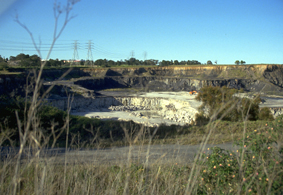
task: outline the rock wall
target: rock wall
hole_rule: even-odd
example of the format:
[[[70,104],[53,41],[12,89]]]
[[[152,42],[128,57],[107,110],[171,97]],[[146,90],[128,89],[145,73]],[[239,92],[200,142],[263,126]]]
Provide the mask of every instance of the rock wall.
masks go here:
[[[114,84],[114,82],[127,87],[138,87],[143,88],[146,90],[171,90],[175,91],[200,89],[203,85],[224,86],[229,86],[235,88],[243,88],[248,91],[259,91],[264,87],[264,91],[282,91],[283,83],[283,65],[213,65],[209,66],[205,65],[200,65],[196,66],[190,66],[160,67],[128,68],[95,69],[84,69],[84,71],[89,71],[93,77],[104,75],[106,77],[111,77]],[[106,84],[107,86],[111,87],[111,84]]]
[[[282,88],[283,86],[283,67],[281,66],[270,65],[269,67],[268,65],[263,73],[263,77],[265,78],[271,83]]]
[[[19,75],[0,75],[0,95],[12,95],[10,96],[19,95],[23,95],[25,94],[26,82],[27,79],[26,79],[25,75],[21,74]]]
[[[275,118],[278,116],[283,114],[283,108],[270,108],[271,112]]]
[[[88,78],[79,80],[74,83],[90,90],[98,90],[112,88],[127,88],[131,87],[135,88],[139,88],[144,91],[183,91],[200,90],[204,86],[227,86],[233,88],[241,89],[242,88],[249,91],[255,91],[262,88],[262,87],[267,84],[258,80],[244,79],[200,79],[186,78],[164,77],[114,77],[110,78],[106,76],[104,79],[100,78]]]
[[[100,108],[107,108],[112,105],[115,106],[122,105],[122,103],[113,97],[88,98],[80,97],[76,97],[73,99],[64,98],[56,99],[48,99],[46,100],[46,104],[57,108],[63,110],[67,110],[70,106],[71,108],[71,110],[85,110],[87,109],[91,111],[92,110]]]
[[[71,109],[74,110],[88,109],[88,110],[100,108],[107,108],[111,106],[117,106],[121,105],[126,106],[140,106],[145,108],[146,109],[151,109],[158,110],[165,109],[165,106],[168,105],[172,104],[177,110],[186,107],[190,107],[190,106],[189,102],[179,100],[171,99],[158,98],[140,97],[97,97],[91,98],[77,97],[72,100],[71,101],[70,99],[68,104],[68,98],[52,99],[48,99],[46,100],[46,104],[57,108],[63,110],[67,110],[69,104],[70,105],[71,105]]]
[[[68,99],[66,98],[55,100],[47,100],[46,104],[56,107],[62,110],[66,110],[70,104],[72,112],[93,112],[103,108],[107,108],[111,107],[111,110],[115,110],[112,106],[119,106],[132,107],[132,106],[140,108],[142,110],[153,110],[157,112],[161,116],[166,119],[172,120],[176,122],[185,123],[189,123],[194,119],[195,115],[198,111],[190,105],[190,103],[186,101],[179,100],[168,98],[169,99],[159,98],[137,97],[102,97],[98,98],[76,98],[68,104]]]

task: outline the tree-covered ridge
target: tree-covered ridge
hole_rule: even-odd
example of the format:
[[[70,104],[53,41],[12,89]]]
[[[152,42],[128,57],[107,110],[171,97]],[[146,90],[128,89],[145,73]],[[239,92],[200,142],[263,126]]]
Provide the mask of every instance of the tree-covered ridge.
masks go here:
[[[102,59],[98,59],[94,61],[84,60],[85,59],[77,60],[68,60],[50,59],[46,61],[46,67],[59,67],[69,65],[81,65],[90,66],[94,65],[100,67],[125,66],[125,65],[132,66],[138,65],[151,66],[158,65],[162,66],[177,65],[197,65],[202,63],[196,60],[184,60],[180,61],[176,60],[164,60],[158,61],[160,60],[152,59],[140,60],[133,57],[132,57],[128,59],[113,61],[115,60]],[[30,55],[22,53],[21,53],[16,56],[10,56],[9,61],[8,58],[4,59],[0,57],[0,63],[4,62],[6,66],[7,65],[15,66],[30,67],[39,67],[41,63],[42,59],[37,55]]]
[[[152,66],[157,65],[161,66],[180,65],[201,65],[202,63],[197,60],[160,60],[152,59],[140,60],[133,57],[128,59],[113,61],[115,60],[102,59],[98,59],[94,61],[86,60],[83,59],[79,60],[66,60],[52,59],[46,60],[46,67],[58,67],[72,65],[96,66],[101,67],[124,66]],[[41,63],[42,59],[37,55],[30,55],[21,53],[16,56],[10,56],[9,60],[0,56],[0,69],[6,68],[9,65],[14,66],[29,67],[39,67]],[[237,65],[243,65],[247,63],[242,60],[236,60],[234,63]],[[208,62],[202,64],[212,65],[214,63],[210,60],[206,61]],[[214,64],[217,65],[217,60],[215,60]]]
[[[30,55],[21,53],[16,56],[10,56],[10,61],[9,59],[8,65],[13,66],[18,66],[31,68],[36,67],[40,67],[42,59],[37,55]],[[64,60],[55,59],[50,59],[46,61],[46,65],[44,66],[51,67],[61,67],[62,65],[66,65],[67,62]]]

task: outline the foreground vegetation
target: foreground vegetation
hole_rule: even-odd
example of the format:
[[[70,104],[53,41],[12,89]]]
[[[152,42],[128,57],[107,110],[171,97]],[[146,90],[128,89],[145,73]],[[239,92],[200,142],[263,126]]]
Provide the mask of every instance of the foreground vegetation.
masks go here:
[[[196,155],[194,163],[179,164],[174,161],[160,161],[158,160],[154,163],[144,163],[138,164],[132,160],[130,147],[136,144],[147,144],[156,143],[157,140],[163,140],[165,144],[167,139],[177,143],[191,136],[191,134],[183,134],[181,137],[169,135],[159,139],[150,139],[150,136],[145,139],[142,136],[125,133],[125,141],[129,147],[129,158],[122,162],[120,161],[109,163],[86,162],[77,164],[67,164],[71,157],[65,157],[65,163],[56,163],[50,158],[41,158],[38,153],[30,154],[30,159],[17,159],[18,156],[12,156],[2,159],[0,173],[1,178],[0,183],[0,194],[12,194],[16,183],[16,192],[22,194],[138,194],[142,193],[147,194],[243,194],[247,193],[254,194],[280,194],[283,192],[282,183],[283,172],[282,149],[282,123],[283,117],[279,117],[275,121],[264,123],[229,123],[224,123],[220,121],[216,121],[200,128],[197,138],[202,139],[200,151]],[[234,137],[234,141],[238,146],[237,150],[229,151],[215,147],[207,149],[205,140],[214,139],[218,132],[230,131],[229,135],[235,135],[231,131],[235,125],[242,125],[235,133],[238,137]],[[47,146],[43,143],[36,146],[36,140],[39,140],[40,135],[31,134],[30,138],[27,143],[30,147],[34,147],[38,151],[42,150]],[[21,162],[18,175],[15,175],[15,164],[17,160]],[[73,147],[79,150],[81,146],[74,142],[68,147]],[[1,137],[2,142],[9,137],[2,132]],[[97,142],[96,149],[103,142]],[[174,135],[180,134],[175,128]],[[134,129],[135,127],[129,125],[128,129]],[[149,133],[146,135],[154,135],[153,132]],[[252,125],[249,130],[246,127]],[[139,142],[135,142],[138,137]],[[223,124],[226,129],[223,129]]]
[[[91,119],[86,117],[69,115],[67,111],[62,111],[54,107],[44,105],[39,108],[38,113],[38,125],[41,130],[42,136],[49,138],[47,139],[41,139],[41,143],[49,147],[64,147],[66,144],[67,128],[66,123],[68,119],[68,144],[72,144],[72,140],[79,138],[83,141],[80,142],[80,147],[95,147],[97,144],[100,147],[125,146],[130,145],[125,138],[125,129],[133,136],[137,135],[143,128],[152,133],[157,129],[153,127],[144,128],[143,125],[132,122]],[[25,107],[31,105],[24,98],[18,97],[14,99],[6,96],[0,96],[0,120],[4,122],[1,127],[1,132],[7,132],[11,137],[1,144],[7,146],[20,146],[20,135],[18,132],[18,118],[23,124],[25,117]],[[171,125],[172,126],[161,125],[155,133],[152,144],[170,144],[179,143],[185,145],[200,144],[203,136],[207,134],[207,125],[189,125],[185,126]],[[243,128],[245,128],[247,132],[251,132],[259,126],[263,126],[270,119],[268,114],[265,119],[253,121],[248,120],[244,122],[240,120],[235,121],[223,120],[210,121],[213,125],[217,124],[217,129],[214,130],[214,136],[209,138],[208,143],[219,143],[232,142],[233,140],[241,137]],[[142,141],[137,140],[136,144],[143,143],[149,143],[149,137],[145,136]],[[205,124],[209,123],[209,118],[204,118]],[[18,117],[15,114],[17,111]]]
[[[26,135],[25,147],[33,149],[27,158],[20,152],[16,155],[1,156],[0,181],[0,194],[7,194],[107,194],[239,194],[279,194],[283,193],[282,128],[283,116],[272,121],[262,120],[249,121],[254,118],[244,117],[234,120],[219,120],[223,114],[209,119],[205,125],[192,125],[184,127],[174,126],[162,126],[158,128],[147,128],[132,122],[104,121],[69,115],[68,113],[49,106],[40,106],[29,131]],[[21,132],[19,125],[25,124],[26,110],[32,105],[20,97],[15,100],[2,96],[0,106],[2,111],[0,116],[2,120],[0,139],[1,146],[21,146],[25,132]],[[141,163],[135,162],[130,149],[135,145],[148,145],[148,151],[153,144],[165,145],[170,144],[200,144],[200,148],[193,162],[183,163],[177,163],[174,159],[166,161],[159,159],[152,163],[145,161]],[[40,156],[40,151],[58,146],[78,150],[102,149],[106,147],[121,146],[128,146],[128,158],[123,162],[119,161],[103,162],[99,160],[76,163],[70,163],[72,157],[65,156],[64,162],[55,163],[54,158]],[[234,142],[237,146],[234,151],[225,150],[217,147],[209,148],[205,146],[209,143],[213,143]],[[216,113],[222,113],[220,107],[215,107]],[[226,111],[225,116],[232,116]]]

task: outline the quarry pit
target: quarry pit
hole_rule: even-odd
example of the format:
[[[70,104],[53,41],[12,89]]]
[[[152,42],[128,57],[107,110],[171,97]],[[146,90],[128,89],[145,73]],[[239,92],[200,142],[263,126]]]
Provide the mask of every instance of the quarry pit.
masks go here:
[[[195,100],[196,94],[191,94],[187,91],[171,92],[142,92],[130,93],[126,91],[110,92],[112,91],[101,91],[99,96],[84,98],[86,97],[77,97],[72,100],[71,105],[71,114],[74,115],[83,116],[91,118],[95,118],[105,120],[114,120],[131,121],[151,127],[155,127],[161,125],[177,125],[182,126],[192,124],[195,118],[195,114],[198,113],[198,108],[202,102]],[[282,104],[283,106],[283,97],[270,97],[262,97],[262,102],[259,107],[269,107],[272,113],[275,117],[283,113]],[[49,104],[62,110],[66,110],[68,105],[67,98],[62,98],[56,99],[49,100]],[[248,97],[248,95],[243,93],[243,96]]]
[[[71,109],[71,114],[74,115],[85,116],[91,118],[95,118],[107,120],[114,120],[133,121],[140,124],[144,124],[146,126],[158,126],[162,124],[169,125],[173,124],[182,126],[191,123],[194,119],[198,107],[200,106],[201,102],[195,100],[196,95],[192,95],[185,91],[177,92],[140,92],[126,95],[126,92],[107,92],[101,92],[101,96],[90,98],[74,98]],[[49,103],[54,106],[65,111],[67,104],[66,99],[57,99],[55,100],[50,100]]]
[[[71,103],[71,114],[93,118],[117,120],[130,120],[150,126],[157,126],[161,124],[172,125],[172,124],[181,125],[189,124],[193,121],[198,108],[201,103],[195,100],[195,94],[190,94],[189,91],[200,91],[203,86],[217,86],[221,87],[225,86],[230,88],[241,89],[249,96],[253,96],[258,93],[263,100],[259,107],[269,107],[275,117],[283,113],[283,65],[276,65],[260,64],[258,65],[213,65],[153,67],[86,68],[62,69],[56,69],[44,70],[42,75],[43,91],[48,89],[50,85],[54,86],[47,100],[49,104],[62,110],[68,110],[68,94],[74,95],[74,99]],[[25,97],[26,79],[29,76],[28,71],[24,71],[19,75],[0,75],[0,94],[9,94]],[[59,78],[67,71],[70,73],[63,79]]]
[[[69,80],[56,82],[54,74],[60,76],[59,72],[54,70],[46,71],[43,76],[46,80],[45,85],[55,85],[55,94],[58,96],[48,101],[54,106],[62,110],[67,110],[67,98],[63,96],[65,92],[61,87],[66,87],[69,93],[77,94],[71,104],[71,114],[93,118],[132,121],[149,126],[158,126],[162,124],[169,125],[184,125],[189,124],[193,121],[198,108],[202,103],[195,100],[195,94],[190,94],[189,91],[198,91],[205,86],[217,86],[221,87],[226,86],[230,88],[243,89],[245,92],[244,96],[252,96],[259,94],[263,101],[259,107],[269,107],[274,117],[281,115],[283,106],[283,65],[254,65],[236,66],[232,65],[224,66],[201,66],[169,67],[120,68],[92,69],[87,69],[71,70]]]

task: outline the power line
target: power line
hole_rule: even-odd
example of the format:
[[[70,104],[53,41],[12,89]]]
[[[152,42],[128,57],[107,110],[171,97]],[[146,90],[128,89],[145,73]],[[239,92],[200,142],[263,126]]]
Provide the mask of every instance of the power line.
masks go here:
[[[89,60],[93,60],[93,51],[101,56],[105,56],[100,58],[119,58],[122,56],[126,56],[126,55],[119,52],[115,51],[114,52],[107,49],[102,46],[94,44],[92,41],[88,41],[86,47],[82,48],[81,49],[78,40],[77,40],[70,44],[71,43],[66,43],[67,40],[61,40],[57,42],[56,42],[55,46],[52,49],[52,51],[58,51],[58,52],[62,51],[73,50],[73,59],[71,60],[78,60],[79,56],[78,51],[81,50],[86,51],[87,49],[87,59]],[[13,40],[6,39],[4,40],[0,38],[0,52],[3,51],[19,51],[19,53],[30,52],[36,52],[36,50],[32,42],[30,42],[23,40],[16,41],[15,39]],[[48,52],[50,48],[51,44],[45,42],[50,42],[47,40],[43,40],[41,39],[37,45],[38,46],[40,51],[43,52]],[[134,56],[134,52],[132,52],[132,56]]]
[[[16,45],[21,44],[32,46],[33,46],[35,45],[31,42],[23,42],[19,41],[5,40],[0,40],[0,43],[3,44],[15,45],[16,43]],[[39,46],[41,45],[45,45],[49,46],[52,44],[50,43],[43,43],[41,42],[36,44]],[[71,44],[65,43],[57,43],[54,45],[63,45],[68,46]]]

